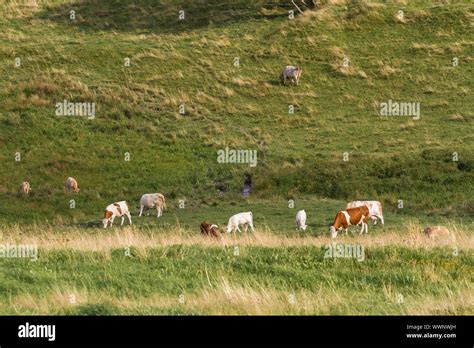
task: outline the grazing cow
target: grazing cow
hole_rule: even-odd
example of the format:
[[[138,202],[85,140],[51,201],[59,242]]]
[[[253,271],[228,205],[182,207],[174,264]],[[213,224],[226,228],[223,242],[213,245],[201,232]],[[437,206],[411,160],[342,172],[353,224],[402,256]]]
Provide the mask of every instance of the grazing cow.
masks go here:
[[[162,214],[163,210],[166,209],[165,196],[160,193],[152,193],[148,194],[144,194],[141,196],[140,203],[140,209],[139,216],[143,216],[142,215],[144,208],[151,209],[156,207],[157,211],[157,215],[158,219]]]
[[[302,72],[302,68],[295,66],[286,66],[283,70],[279,77],[280,81],[280,83],[286,84],[286,80],[289,79],[294,83],[299,84],[299,82]]]
[[[78,188],[78,184],[76,180],[72,177],[68,177],[65,184],[65,189],[68,191],[73,191],[76,193],[77,193],[81,190]]]
[[[123,225],[125,217],[126,216],[128,217],[130,225],[132,225],[131,214],[130,214],[128,205],[126,201],[121,201],[108,205],[105,210],[103,222],[103,228],[107,228],[108,225],[112,226],[114,220],[116,216],[120,217],[122,218],[121,222],[121,226]]]
[[[306,222],[306,212],[303,210],[301,210],[297,212],[296,217],[296,225],[298,230],[306,230],[307,227]]]
[[[333,224],[330,228],[332,238],[335,238],[337,235],[337,230],[344,229],[347,235],[348,227],[351,225],[357,225],[362,224],[361,234],[365,231],[367,234],[368,230],[368,226],[367,224],[369,217],[369,209],[365,206],[359,206],[361,207],[351,208],[344,210],[339,211],[336,216]]]
[[[200,224],[200,229],[202,234],[207,235],[211,235],[217,238],[220,237],[220,232],[217,225],[213,224],[208,223],[210,222],[204,221]]]
[[[430,227],[426,227],[423,231],[427,236],[433,239],[437,237],[441,237],[450,236],[450,232],[446,227],[442,226],[428,226]]]
[[[29,182],[25,181],[23,182],[22,182],[19,189],[18,194],[24,194],[28,195],[31,190]]]
[[[254,232],[253,221],[253,217],[252,212],[246,212],[242,213],[239,213],[234,215],[229,218],[228,223],[226,229],[227,233],[234,232],[236,231],[241,232],[240,228],[239,230],[239,225],[245,225],[245,232],[247,232],[248,227],[250,227],[252,231],[253,232]]]
[[[381,221],[382,225],[384,225],[384,220],[382,212],[382,204],[378,201],[351,201],[346,205],[346,209],[349,208],[353,208],[364,205],[368,207],[370,215],[370,218],[372,219],[374,226],[377,222],[378,217]]]

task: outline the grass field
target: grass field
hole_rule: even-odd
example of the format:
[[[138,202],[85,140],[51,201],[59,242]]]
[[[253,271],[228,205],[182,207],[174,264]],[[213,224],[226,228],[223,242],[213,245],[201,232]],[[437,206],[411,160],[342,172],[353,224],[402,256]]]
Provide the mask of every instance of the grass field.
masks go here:
[[[11,228],[4,238],[15,237],[22,230],[22,243],[36,245],[39,249],[38,261],[5,259],[2,263],[1,282],[2,314],[203,314],[471,314],[474,310],[472,278],[472,228],[450,226],[455,232],[455,240],[432,241],[419,234],[416,224],[410,224],[398,232],[372,233],[367,236],[342,236],[335,243],[346,245],[358,244],[365,248],[360,258],[331,258],[326,256],[327,246],[333,243],[328,236],[301,235],[278,233],[267,228],[260,228],[257,232],[238,235],[227,235],[220,240],[205,238],[193,231],[179,228],[164,231],[153,228],[126,228],[104,231],[51,227]]]
[[[37,245],[39,259],[0,258],[0,314],[473,314],[474,179],[473,86],[474,7],[470,1],[351,1],[325,0],[319,9],[288,19],[289,1],[80,0],[7,0],[0,7],[0,243]],[[385,226],[369,226],[369,235],[338,236],[336,243],[364,247],[365,259],[324,257],[327,247],[333,244],[327,230],[337,211],[352,199],[379,199],[384,206]],[[253,211],[256,234],[226,235],[219,242],[199,236],[198,224],[205,219],[223,226],[232,213]],[[98,229],[105,206],[120,199],[131,202],[134,226]],[[163,192],[169,205],[162,218],[136,216],[138,200],[144,192]],[[56,116],[56,103],[64,101],[96,103],[95,118]],[[226,148],[258,151],[258,165],[218,163],[217,152]],[[380,115],[381,104],[391,101],[420,103],[420,118]],[[279,85],[277,77],[287,63],[303,67],[301,85]],[[436,224],[449,226],[454,238],[430,240],[419,234],[423,227]],[[299,208],[307,211],[309,229],[297,233],[293,219]],[[248,200],[239,194],[245,173],[251,173],[255,188]],[[63,184],[68,175],[79,180],[80,194],[64,193]],[[18,185],[26,179],[33,189],[28,197],[17,195]],[[227,187],[223,198],[216,193],[217,181]]]

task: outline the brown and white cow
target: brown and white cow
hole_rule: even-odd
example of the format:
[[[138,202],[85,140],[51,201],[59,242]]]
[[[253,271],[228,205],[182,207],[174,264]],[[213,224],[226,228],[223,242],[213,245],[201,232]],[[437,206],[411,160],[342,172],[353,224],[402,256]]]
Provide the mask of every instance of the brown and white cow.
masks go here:
[[[365,205],[369,208],[370,218],[372,219],[374,226],[377,222],[378,217],[381,221],[382,225],[384,225],[384,218],[382,212],[382,206],[381,202],[377,201],[351,201],[346,205],[346,209],[349,208],[353,208]]]
[[[77,193],[81,190],[78,188],[78,184],[76,180],[72,177],[68,177],[65,184],[65,190],[70,192],[72,191],[76,193]]]
[[[22,182],[19,189],[18,194],[24,194],[28,195],[31,190],[29,182],[25,181],[23,182]]]
[[[332,238],[336,238],[339,229],[344,229],[347,235],[349,225],[357,225],[361,224],[362,228],[360,234],[364,232],[368,233],[368,225],[367,223],[370,216],[369,210],[367,206],[359,206],[361,207],[351,208],[339,211],[336,216],[333,224],[330,228]]]
[[[116,216],[120,217],[122,218],[121,222],[121,226],[123,225],[125,217],[126,216],[128,217],[130,225],[132,225],[131,216],[128,205],[126,201],[121,201],[108,205],[105,210],[103,222],[103,228],[107,228],[108,225],[112,226],[114,220]]]
[[[207,235],[211,235],[217,238],[220,237],[220,232],[217,225],[213,224],[208,223],[210,222],[204,221],[200,224],[200,229],[202,234]]]

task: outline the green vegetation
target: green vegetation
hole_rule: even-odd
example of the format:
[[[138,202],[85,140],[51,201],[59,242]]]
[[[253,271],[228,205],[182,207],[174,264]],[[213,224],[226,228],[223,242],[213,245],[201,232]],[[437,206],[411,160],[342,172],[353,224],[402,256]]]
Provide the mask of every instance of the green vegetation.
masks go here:
[[[100,252],[63,250],[40,253],[40,261],[35,262],[6,259],[1,261],[1,314],[29,313],[90,314],[263,314],[427,314],[461,314],[472,313],[472,256],[464,251],[453,257],[451,248],[434,248],[423,252],[399,247],[366,248],[365,260],[324,258],[326,247],[275,247],[241,246],[236,257],[233,247],[175,245],[141,250],[131,248],[131,256],[126,256],[123,248]],[[403,303],[399,303],[399,294],[403,295]],[[288,300],[293,294],[295,303]]]
[[[65,214],[62,186],[67,176],[74,176],[80,183],[88,217],[96,216],[108,202],[121,199],[137,200],[143,192],[161,191],[169,198],[185,197],[196,200],[215,194],[214,181],[224,181],[232,194],[237,194],[245,171],[254,176],[256,194],[263,198],[277,194],[284,198],[307,194],[335,199],[374,198],[395,208],[399,198],[418,211],[449,208],[460,215],[472,213],[474,193],[472,115],[470,99],[472,84],[472,6],[468,1],[449,4],[418,1],[408,5],[371,3],[367,10],[350,17],[343,2],[288,20],[286,9],[264,2],[233,1],[224,5],[215,2],[143,1],[46,1],[34,6],[27,1],[9,1],[2,9],[0,48],[1,123],[0,134],[0,198],[9,204],[0,212],[5,218],[23,222]],[[217,151],[226,147],[258,150],[258,166],[217,164]],[[379,116],[381,103],[389,100],[421,103],[421,119]],[[64,100],[97,103],[97,118],[55,116],[55,104]],[[284,64],[298,64],[304,68],[301,86],[278,86],[277,77]],[[33,190],[27,208],[14,198],[20,181],[29,180]],[[405,24],[394,18],[401,7],[405,13]],[[178,21],[178,10],[184,8],[186,21]],[[350,60],[350,69],[340,68],[345,56]],[[288,115],[288,104],[296,106],[294,115]],[[76,10],[76,20],[69,20],[69,10]],[[14,68],[15,58],[21,57],[21,68]],[[186,115],[179,114],[180,104],[185,104]],[[459,58],[459,66],[452,67],[453,56]],[[21,152],[21,162],[15,162],[15,152]],[[459,162],[452,162],[453,151],[458,153]],[[130,58],[131,67],[124,67],[124,58]],[[240,58],[240,67],[234,67],[234,57]],[[124,152],[130,152],[130,162],[124,161]],[[343,162],[343,152],[349,152],[349,161]]]
[[[289,2],[233,0],[229,1],[139,0],[102,1],[84,0],[8,0],[0,7],[0,213],[0,243],[40,243],[40,261],[0,259],[0,313],[123,314],[202,314],[317,314],[472,314],[472,228],[474,209],[474,147],[472,99],[474,7],[470,1],[342,1],[321,1],[322,7],[288,20]],[[329,223],[349,199],[370,199],[383,201],[386,226],[369,227],[369,236],[351,236],[340,239],[367,247],[366,261],[323,259]],[[134,214],[141,193],[162,192],[167,198],[168,209],[162,217],[134,218],[134,239],[127,241],[128,228],[96,229],[106,204],[127,199]],[[245,251],[237,258],[230,249],[196,235],[199,222],[205,219],[223,225],[232,213],[252,210],[257,228],[255,236],[224,237]],[[456,242],[442,244],[418,238],[421,226],[440,223],[460,231]],[[55,116],[55,104],[63,101],[96,103],[96,118]],[[258,150],[258,166],[217,163],[217,151],[225,149]],[[421,119],[404,116],[380,116],[381,102],[420,102]],[[277,77],[287,63],[303,67],[301,85],[279,85]],[[294,232],[294,215],[298,209],[306,209],[310,226],[306,232]],[[244,201],[239,193],[244,173],[251,173],[255,187],[250,199]],[[78,179],[80,194],[66,194],[62,188],[68,175]],[[18,186],[26,179],[33,189],[28,197],[17,195]],[[228,187],[224,197],[218,197],[215,182],[222,182]],[[123,257],[124,245],[140,251],[132,258]],[[107,239],[124,232],[124,242],[109,245]],[[294,238],[297,245],[279,244],[282,238]],[[177,229],[186,235],[169,245]],[[396,303],[397,293],[404,295],[404,304]],[[292,293],[297,298],[294,306],[287,301]],[[295,200],[295,209],[288,209],[288,199]],[[89,250],[98,241],[102,251]],[[459,256],[453,257],[453,247],[460,247]],[[185,209],[178,209],[179,200],[185,200]],[[77,302],[71,306],[69,295],[74,294]],[[176,301],[184,293],[185,305]],[[177,17],[182,9],[186,19]],[[403,209],[396,208],[403,199]]]

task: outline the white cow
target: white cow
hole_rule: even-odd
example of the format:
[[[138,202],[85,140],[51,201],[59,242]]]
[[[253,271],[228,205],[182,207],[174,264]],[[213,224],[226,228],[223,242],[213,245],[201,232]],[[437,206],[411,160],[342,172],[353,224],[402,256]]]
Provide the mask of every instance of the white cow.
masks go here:
[[[152,193],[148,194],[144,194],[141,196],[140,203],[140,209],[139,216],[143,216],[142,215],[144,208],[151,209],[156,207],[157,211],[157,215],[158,219],[162,214],[163,210],[166,209],[165,196],[160,193]]]
[[[286,84],[286,80],[289,79],[294,83],[299,84],[299,81],[302,73],[302,69],[301,67],[293,66],[286,66],[281,73],[279,78],[281,83]]]
[[[297,212],[296,217],[296,225],[298,230],[306,230],[307,227],[306,222],[306,217],[307,219],[306,212],[303,210],[301,210]]]
[[[240,232],[239,225],[245,225],[245,232],[247,232],[248,227],[250,227],[253,233],[254,229],[253,224],[253,217],[252,212],[245,212],[243,213],[239,213],[234,215],[229,218],[226,230],[227,232],[228,233],[237,231]]]
[[[377,222],[378,217],[381,221],[382,225],[384,225],[384,220],[382,212],[382,204],[378,201],[351,201],[346,205],[346,209],[349,208],[353,208],[364,205],[368,207],[369,211],[370,217],[372,219],[374,226]]]
[[[131,216],[128,205],[126,201],[121,201],[108,205],[105,210],[103,222],[103,228],[107,228],[108,225],[112,226],[114,220],[116,216],[120,217],[122,218],[121,222],[121,226],[123,225],[125,217],[126,216],[128,217],[130,225],[132,225]]]

